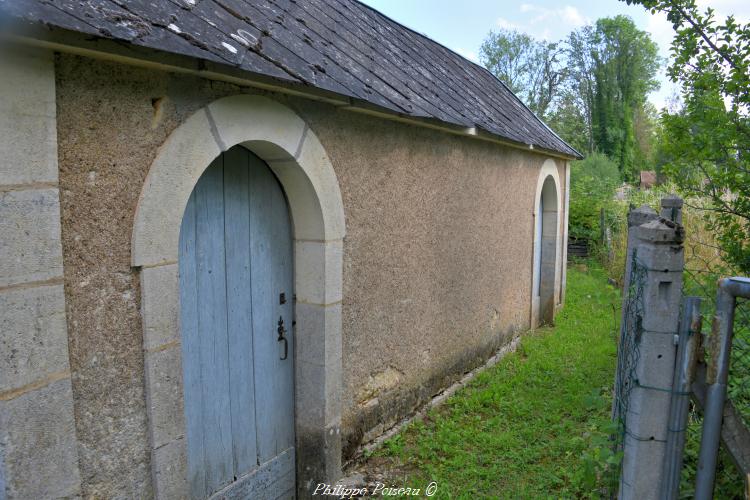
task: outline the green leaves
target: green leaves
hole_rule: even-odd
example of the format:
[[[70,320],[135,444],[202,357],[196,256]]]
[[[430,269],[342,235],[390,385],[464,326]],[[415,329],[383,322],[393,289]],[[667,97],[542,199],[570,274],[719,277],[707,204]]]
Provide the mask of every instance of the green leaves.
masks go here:
[[[694,0],[626,0],[630,4],[640,4],[652,11],[664,12],[673,24],[675,33],[671,49],[673,58],[668,73],[673,80],[680,83],[684,106],[678,113],[663,112],[662,150],[665,163],[663,170],[680,188],[684,195],[701,200],[707,225],[716,231],[726,260],[744,274],[750,274],[750,117],[750,24],[740,24],[730,15],[722,22],[717,21],[713,9],[699,10]]]
[[[571,189],[569,213],[569,233],[571,237],[578,239],[598,240],[600,233],[600,211],[603,207],[608,214],[615,190],[620,183],[620,176],[617,165],[605,155],[594,153],[582,161],[572,163],[571,171]]]
[[[538,116],[544,117],[558,93],[558,89],[566,77],[566,71],[561,61],[562,50],[557,44],[538,41],[526,34],[513,30],[501,29],[495,32],[490,32],[480,47],[480,60],[485,67],[503,82]]]

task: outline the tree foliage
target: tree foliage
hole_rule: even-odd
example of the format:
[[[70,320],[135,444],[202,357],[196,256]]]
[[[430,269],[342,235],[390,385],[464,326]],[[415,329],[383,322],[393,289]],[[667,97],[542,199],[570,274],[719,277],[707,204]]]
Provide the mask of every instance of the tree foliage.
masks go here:
[[[618,165],[605,155],[598,153],[593,153],[584,160],[572,163],[571,172],[571,187],[569,211],[569,233],[572,238],[596,240],[600,233],[600,211],[603,207],[606,210],[613,200],[613,194],[620,182]]]
[[[541,117],[545,116],[566,77],[566,72],[560,60],[562,52],[558,44],[537,41],[527,34],[512,30],[501,29],[490,33],[480,47],[480,62],[521,98],[534,113]]]
[[[480,61],[524,101],[531,110],[544,119],[566,140],[581,152],[604,152],[616,161],[623,176],[634,178],[637,172],[649,163],[653,131],[652,116],[645,107],[647,94],[656,87],[655,76],[658,62],[656,46],[645,32],[638,30],[630,18],[619,16],[597,20],[597,24],[576,30],[558,44],[539,41],[526,34],[511,30],[502,30],[490,33],[480,48]]]
[[[611,18],[599,19],[590,34],[588,45],[593,63],[594,93],[592,111],[592,130],[594,143],[597,149],[616,161],[625,179],[634,179],[643,166],[637,163],[638,158],[635,124],[637,115],[642,112],[649,92],[658,87],[655,78],[658,67],[658,49],[647,33],[637,29],[632,20],[624,15]]]
[[[653,12],[665,12],[675,31],[671,50],[673,59],[668,72],[673,81],[680,83],[684,106],[678,113],[663,112],[660,150],[665,162],[663,171],[677,183],[688,196],[707,201],[703,206],[709,227],[716,231],[727,260],[744,273],[750,273],[750,119],[748,115],[750,108],[750,24],[739,24],[731,15],[722,22],[717,21],[713,9],[700,11],[693,0],[626,0],[641,5]]]

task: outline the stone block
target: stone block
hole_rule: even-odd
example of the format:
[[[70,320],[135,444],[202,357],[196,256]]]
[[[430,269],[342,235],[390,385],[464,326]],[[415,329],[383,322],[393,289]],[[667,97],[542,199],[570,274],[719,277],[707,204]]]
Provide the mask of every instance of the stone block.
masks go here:
[[[340,422],[335,422],[329,426],[319,429],[298,428],[298,433],[296,437],[296,452],[298,464],[305,464],[298,470],[297,481],[297,499],[319,498],[311,496],[316,484],[322,482],[334,484],[341,476],[341,445]]]
[[[147,410],[150,426],[153,447],[157,448],[184,435],[185,425],[181,357],[181,346],[177,345],[167,349],[145,354],[145,374],[147,390]]]
[[[5,492],[9,498],[30,499],[73,497],[81,494],[76,435],[73,412],[73,403],[70,379],[67,378],[9,400],[0,401],[0,454],[6,485]]]
[[[682,207],[684,203],[681,198],[673,194],[661,199],[661,210],[660,214],[663,218],[672,220],[678,224],[682,224]]]
[[[269,161],[268,165],[277,177],[282,185],[288,201],[294,228],[294,238],[310,240],[325,240],[327,235],[325,215],[321,213],[319,197],[311,180],[302,169],[300,169],[296,161]]]
[[[58,178],[54,64],[52,51],[12,46],[5,46],[0,49],[0,126],[0,184],[24,184],[40,182],[56,183]]]
[[[179,322],[179,290],[178,263],[141,269],[142,316],[144,333],[144,349],[150,350],[166,344],[180,341]]]
[[[628,227],[640,226],[645,223],[649,222],[658,218],[658,214],[648,205],[643,205],[637,209],[633,210],[628,213]]]
[[[305,124],[293,111],[277,102],[265,97],[250,95],[238,95],[217,100],[207,107],[221,141],[225,150],[235,145],[249,141],[273,143],[292,157],[298,149],[305,130]],[[252,109],[252,113],[248,113],[247,109]],[[263,158],[269,160],[273,158]]]
[[[656,244],[660,244],[681,243],[684,239],[684,231],[681,226],[677,226],[669,221],[665,223],[663,219],[659,219],[648,222],[637,227],[635,231],[639,240]]]
[[[154,483],[155,497],[158,500],[184,499],[189,497],[187,474],[187,457],[185,439],[181,438],[170,442],[152,451],[152,466]]]
[[[324,221],[324,240],[329,241],[343,239],[346,233],[345,218],[338,179],[324,148],[312,131],[308,131],[297,158],[297,162],[309,180],[317,196]],[[309,237],[296,233],[296,237],[304,239],[320,239],[320,236]]]
[[[341,303],[326,306],[297,302],[295,308],[295,319],[296,323],[295,330],[296,361],[303,361],[311,364],[324,365],[331,360],[341,359]]]
[[[55,188],[0,192],[0,199],[0,264],[0,286],[35,281],[40,281],[61,277],[63,273],[62,263],[61,230],[58,190]]]
[[[681,273],[659,273],[650,275],[643,290],[643,328],[648,331],[655,332],[676,333],[678,329],[680,301],[681,297],[682,281]]]
[[[303,426],[325,425],[341,418],[341,396],[342,378],[341,303],[327,306],[297,302],[295,309],[296,324],[295,331],[296,409],[298,418],[304,419]]]
[[[342,278],[343,242],[339,240],[330,242],[305,241],[295,240],[295,263],[296,275],[295,292],[299,301],[317,304],[331,304],[342,301]]]
[[[53,285],[0,291],[0,354],[0,392],[6,391],[24,386],[57,372],[69,370],[68,346],[63,285]]]
[[[326,391],[325,384],[325,367],[318,364],[313,364],[302,361],[296,363],[295,369],[298,374],[295,378],[296,382],[295,389],[295,409],[298,419],[303,419],[306,423],[306,427],[314,428],[321,427],[325,420],[326,408],[325,395]]]
[[[178,261],[179,233],[186,203],[197,181],[208,166],[221,152],[212,131],[212,126],[204,109],[190,116],[178,129],[180,133],[173,133],[162,146],[158,155],[151,167],[144,184],[134,223],[132,247],[132,266],[151,266]]]
[[[637,248],[638,260],[641,264],[655,272],[681,272],[684,265],[684,249],[678,244],[668,246],[643,244],[640,244]]]

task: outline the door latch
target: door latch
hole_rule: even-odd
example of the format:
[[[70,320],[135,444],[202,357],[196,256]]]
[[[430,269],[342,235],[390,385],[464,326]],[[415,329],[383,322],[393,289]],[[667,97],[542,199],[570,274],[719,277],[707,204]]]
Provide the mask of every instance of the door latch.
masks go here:
[[[278,335],[278,342],[284,341],[284,352],[283,357],[279,358],[282,360],[286,360],[288,355],[288,342],[286,336],[285,338],[286,330],[284,327],[284,322],[281,316],[279,318],[277,331]]]

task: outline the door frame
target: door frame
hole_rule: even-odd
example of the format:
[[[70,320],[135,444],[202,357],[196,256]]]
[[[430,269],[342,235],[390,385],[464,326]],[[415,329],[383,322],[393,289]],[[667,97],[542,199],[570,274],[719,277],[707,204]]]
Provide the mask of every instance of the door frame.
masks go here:
[[[158,151],[145,180],[136,210],[131,245],[131,265],[140,272],[145,374],[145,392],[150,442],[152,478],[155,498],[188,498],[187,465],[179,319],[178,244],[182,218],[187,201],[201,174],[220,153],[241,144],[265,161],[281,183],[289,205],[294,242],[295,328],[295,441],[298,497],[309,496],[304,486],[336,481],[341,475],[341,322],[343,243],[345,223],[342,199],[336,175],[323,147],[305,122],[289,108],[271,99],[255,95],[237,95],[217,100],[194,113],[173,131]]]
[[[560,296],[559,292],[561,285],[561,244],[562,236],[560,231],[562,210],[561,187],[557,165],[553,159],[546,159],[539,171],[535,192],[532,224],[533,240],[531,266],[530,328],[536,328],[544,322],[551,322]],[[546,263],[542,245],[546,234],[549,236],[550,228],[544,225],[544,213],[550,214],[554,211],[554,261],[548,258]],[[544,186],[548,178],[552,181],[555,192],[555,203],[544,203],[544,212],[540,214],[540,209]],[[551,299],[551,310],[547,311],[541,310],[543,305],[535,285],[538,279],[540,283],[539,288],[544,291],[548,303]],[[538,252],[540,256],[542,272],[539,277],[539,270],[533,257]],[[541,216],[542,220],[542,237],[540,241],[537,231],[537,224]]]

